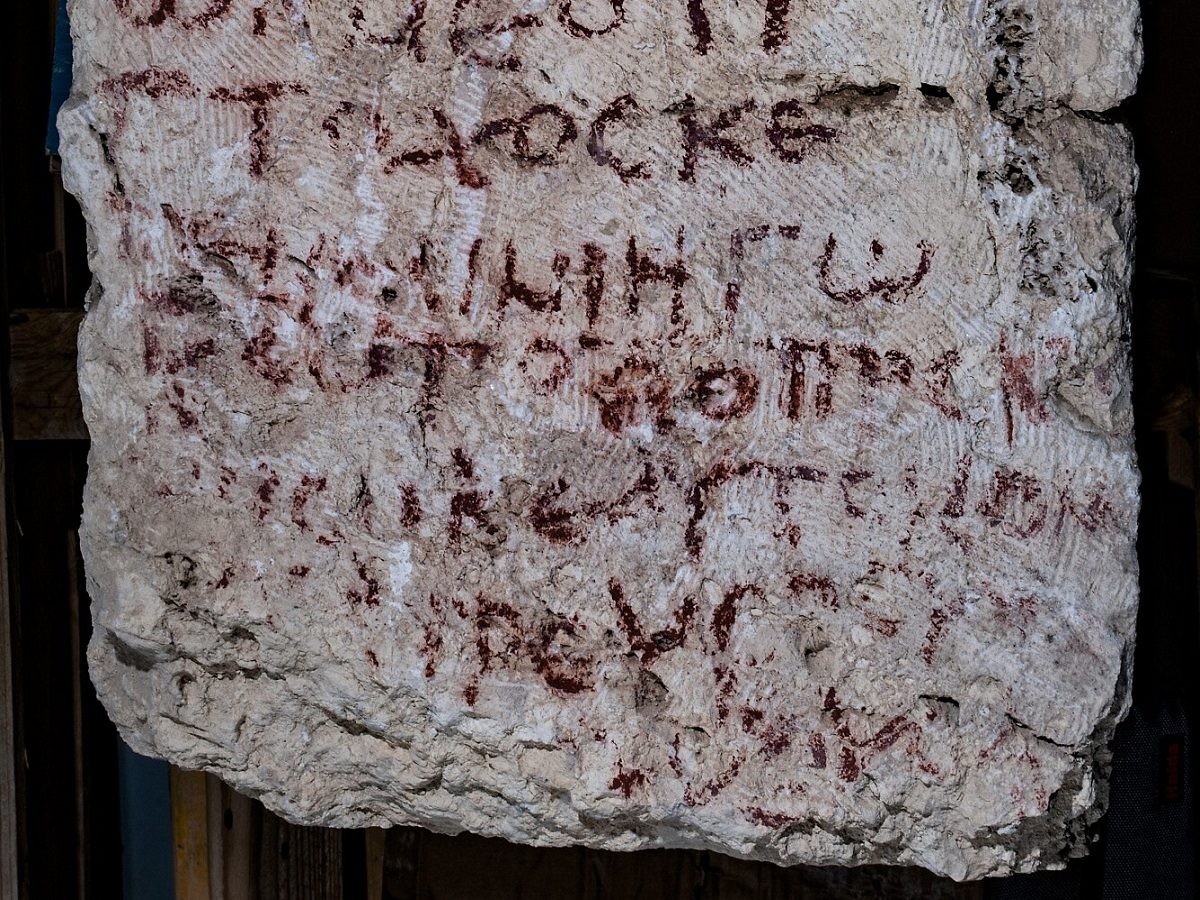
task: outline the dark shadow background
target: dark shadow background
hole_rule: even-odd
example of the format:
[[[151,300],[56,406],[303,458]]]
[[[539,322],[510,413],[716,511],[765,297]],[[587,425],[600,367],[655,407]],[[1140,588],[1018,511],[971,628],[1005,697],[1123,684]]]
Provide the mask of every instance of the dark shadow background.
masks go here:
[[[384,896],[397,900],[713,898],[1087,898],[1195,898],[1194,756],[1188,729],[1195,716],[1200,633],[1197,556],[1197,501],[1200,328],[1200,101],[1200,7],[1195,0],[1145,0],[1146,65],[1138,96],[1110,115],[1134,129],[1142,175],[1132,327],[1138,448],[1145,480],[1139,547],[1143,588],[1134,684],[1135,711],[1120,731],[1115,751],[1112,810],[1099,827],[1093,854],[1065,871],[959,887],[913,870],[787,870],[697,852],[661,851],[621,855],[578,850],[536,850],[468,836],[448,838],[412,829],[393,829],[386,838]],[[73,535],[78,524],[87,445],[77,441],[13,441],[7,381],[3,390],[13,628],[11,652],[15,681],[22,896],[36,898],[114,898],[123,895],[122,827],[118,787],[118,739],[91,691],[82,654],[90,630]],[[73,199],[64,196],[45,147],[56,0],[24,0],[6,6],[0,89],[0,275],[5,329],[15,309],[81,307],[87,282],[83,224]],[[365,835],[348,831],[342,836],[344,897],[365,896]],[[0,343],[7,372],[7,333]]]

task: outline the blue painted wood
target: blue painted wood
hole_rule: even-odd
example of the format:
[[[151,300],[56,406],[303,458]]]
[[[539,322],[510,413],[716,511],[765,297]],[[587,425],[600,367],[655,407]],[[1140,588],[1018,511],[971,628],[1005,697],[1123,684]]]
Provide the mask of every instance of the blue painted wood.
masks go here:
[[[137,755],[121,741],[119,756],[119,780],[124,900],[169,900],[174,897],[174,873],[169,771],[168,764]]]
[[[58,155],[60,140],[57,125],[57,114],[69,95],[72,79],[72,46],[69,23],[66,6],[66,0],[59,0],[56,18],[54,59],[51,78],[51,91],[46,140],[46,150],[48,155]]]

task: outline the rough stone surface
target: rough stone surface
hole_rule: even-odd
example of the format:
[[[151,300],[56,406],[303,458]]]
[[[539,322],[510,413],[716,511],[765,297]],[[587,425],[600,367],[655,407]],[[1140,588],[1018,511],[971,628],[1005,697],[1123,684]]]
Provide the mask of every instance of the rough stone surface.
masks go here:
[[[1136,501],[1126,336],[1134,171],[1128,135],[1102,115],[1132,92],[1139,65],[1137,8],[1127,0],[919,3],[908,0],[530,0],[360,0],[73,0],[77,85],[62,118],[65,175],[89,219],[95,285],[81,339],[81,380],[93,444],[82,537],[96,622],[91,672],[109,712],[135,749],[215,773],[293,820],[344,826],[414,823],[543,844],[701,847],[784,863],[903,862],[961,878],[1061,865],[1103,808],[1107,739],[1126,709],[1136,593]]]

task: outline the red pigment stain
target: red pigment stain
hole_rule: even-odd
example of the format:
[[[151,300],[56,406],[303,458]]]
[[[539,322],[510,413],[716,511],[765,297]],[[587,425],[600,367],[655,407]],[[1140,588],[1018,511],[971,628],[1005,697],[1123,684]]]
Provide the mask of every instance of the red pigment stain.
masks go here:
[[[798,597],[809,595],[815,596],[821,604],[831,609],[837,609],[839,605],[838,595],[835,584],[830,578],[808,573],[800,573],[792,577],[789,582],[789,589]]]
[[[954,368],[960,363],[959,353],[949,350],[944,353],[927,368],[929,390],[927,395],[929,400],[942,414],[953,420],[961,420],[963,412],[947,398],[951,388]]]
[[[547,616],[537,627],[529,628],[518,611],[509,604],[481,596],[477,598],[476,631],[476,648],[480,664],[480,677],[490,671],[496,659],[504,659],[511,667],[523,659],[528,659],[547,686],[564,694],[575,694],[591,688],[594,677],[591,668],[593,661],[589,657],[571,654],[569,645],[576,639],[577,629],[574,623],[559,616]],[[489,637],[492,631],[499,631],[503,644],[501,651],[494,650]]]
[[[805,360],[806,353],[816,355],[821,377],[814,390],[814,406],[817,416],[821,418],[828,416],[832,410],[832,385],[830,380],[840,368],[834,359],[832,347],[828,341],[817,343],[788,339],[783,342],[781,349],[781,362],[790,375],[786,391],[786,408],[788,418],[794,421],[801,420],[807,390],[808,372]]]
[[[258,511],[258,518],[261,522],[270,511],[275,491],[281,484],[280,477],[276,473],[272,472],[261,481],[256,491],[256,495],[261,505]]]
[[[249,168],[252,175],[259,177],[263,175],[270,161],[267,146],[270,135],[270,120],[269,109],[272,103],[287,94],[307,95],[308,90],[299,83],[265,82],[266,83],[245,85],[239,90],[222,87],[214,89],[210,94],[211,99],[234,103],[243,103],[249,105],[253,127],[250,136],[250,157]]]
[[[340,140],[340,120],[341,116],[350,114],[354,111],[356,107],[355,103],[348,101],[344,101],[339,104],[337,111],[331,114],[322,121],[322,129],[328,134],[332,141],[336,141]]]
[[[674,613],[676,627],[657,631],[650,635],[646,634],[640,618],[626,597],[623,587],[615,578],[609,581],[609,593],[618,614],[618,623],[634,652],[640,653],[643,665],[650,666],[661,655],[683,645],[697,610],[697,606],[693,597],[685,598]]]
[[[409,262],[409,274],[413,281],[423,288],[424,298],[427,310],[432,314],[440,308],[442,301],[436,286],[439,281],[433,268],[433,262],[430,246],[426,240],[422,239],[420,243],[417,255],[411,258]]]
[[[532,106],[520,117],[503,117],[482,125],[473,137],[474,143],[480,144],[508,134],[512,134],[511,156],[521,162],[534,165],[552,165],[563,149],[578,138],[578,129],[574,119],[561,108],[553,104],[540,103]],[[531,145],[530,138],[535,129],[535,122],[550,120],[555,133],[553,147]]]
[[[1006,531],[1019,538],[1029,538],[1040,532],[1044,526],[1048,512],[1048,503],[1042,499],[1042,489],[1038,480],[1021,472],[999,472],[995,475],[988,497],[978,505],[979,512],[994,524],[1003,523]]]
[[[560,634],[574,639],[577,629],[573,623],[560,617],[552,617],[545,620],[526,645],[530,657],[543,681],[551,688],[567,694],[575,694],[588,690],[592,686],[593,676],[589,668],[592,664],[591,658],[568,659],[563,652],[555,648]]]
[[[943,515],[952,518],[961,518],[965,508],[965,503],[973,457],[965,454],[959,461],[954,483],[951,494],[942,510]]]
[[[414,527],[422,521],[422,511],[417,489],[414,485],[408,484],[401,487],[401,523],[407,527]]]
[[[630,112],[639,112],[640,108],[632,95],[626,94],[613,101],[595,118],[590,129],[587,145],[588,152],[597,165],[612,169],[622,181],[628,184],[636,179],[650,178],[651,174],[645,162],[628,164],[620,157],[605,146],[605,140],[608,128],[616,123],[626,121]],[[592,314],[591,295],[588,295],[589,303],[589,325],[596,319]],[[595,309],[598,313],[598,296]]]
[[[732,667],[714,666],[713,673],[717,690],[715,701],[719,721],[724,722],[728,717],[730,710],[729,700],[738,683],[738,675]]]
[[[166,290],[147,295],[146,299],[150,306],[162,313],[178,317],[195,312],[196,305],[193,297],[176,285],[172,285]]]
[[[1069,498],[1064,490],[1061,496],[1062,504],[1087,532],[1093,533],[1102,527],[1111,526],[1115,519],[1115,509],[1106,497],[1098,491],[1094,492],[1087,504],[1082,507]]]
[[[679,117],[684,154],[683,162],[678,174],[681,181],[693,182],[700,151],[707,150],[738,166],[745,167],[754,162],[755,157],[726,133],[738,125],[744,114],[754,109],[755,101],[748,101],[725,108],[707,121],[701,121],[691,108],[694,104],[690,96],[685,99],[685,109]]]
[[[561,478],[554,484],[540,490],[535,496],[528,515],[531,526],[542,537],[556,544],[567,544],[577,539],[582,531],[582,526],[575,523],[577,519],[594,520],[604,514],[613,525],[628,516],[635,515],[630,509],[639,496],[652,497],[660,486],[650,463],[645,463],[642,475],[616,500],[587,502],[578,508],[565,507],[560,501],[571,486]]]
[[[455,541],[460,541],[463,536],[463,524],[465,519],[472,519],[481,527],[487,528],[487,522],[484,495],[476,491],[468,491],[455,494],[451,501],[451,519],[449,529],[450,537]]]
[[[694,374],[694,393],[697,405],[703,415],[715,421],[743,418],[753,410],[759,394],[759,379],[754,373],[742,368],[728,368],[723,365],[716,365],[702,369],[697,369]]]
[[[866,511],[851,500],[850,490],[873,476],[873,472],[863,471],[849,471],[843,473],[841,479],[841,489],[846,513],[853,518],[863,518]]]
[[[890,638],[895,637],[898,633],[900,625],[900,620],[886,618],[867,613],[865,616],[868,626],[874,631],[882,636]]]
[[[669,285],[672,289],[671,324],[679,325],[683,306],[683,287],[691,278],[683,251],[685,232],[681,226],[676,237],[676,256],[673,261],[665,265],[656,261],[647,253],[640,252],[635,238],[631,236],[627,248],[626,257],[629,279],[629,287],[627,301],[628,312],[632,315],[639,313],[641,298],[641,290],[644,285],[658,283]]]
[[[220,483],[218,486],[218,496],[222,499],[228,499],[228,488],[238,481],[236,472],[232,469],[226,466],[222,466],[220,478]]]
[[[294,490],[292,499],[291,520],[301,531],[309,531],[309,525],[305,516],[305,509],[313,494],[323,492],[326,488],[328,480],[324,477],[317,478],[309,475],[304,475],[299,486]]]
[[[919,242],[920,260],[912,273],[891,278],[873,277],[866,286],[839,288],[834,285],[831,273],[832,262],[838,243],[834,235],[830,233],[823,253],[817,262],[820,289],[829,297],[839,303],[851,305],[860,303],[870,297],[877,297],[888,303],[896,303],[907,298],[924,280],[930,271],[935,250],[931,245],[924,241]]]
[[[175,402],[173,401],[169,403],[170,408],[175,412],[180,426],[184,430],[194,430],[199,424],[199,419],[197,415],[185,407],[182,402]],[[181,401],[183,398],[183,390],[177,383],[174,387]]]
[[[395,355],[395,348],[381,343],[374,343],[369,346],[367,353],[367,377],[372,380],[386,377],[391,373]]]
[[[601,376],[590,391],[599,406],[602,426],[613,435],[620,436],[624,430],[646,420],[652,421],[656,427],[666,430],[675,424],[670,412],[672,402],[670,384],[661,374],[657,365],[642,357],[631,356],[625,359],[622,365]]]
[[[626,799],[630,798],[635,788],[646,785],[647,781],[646,773],[641,769],[624,770],[623,760],[619,760],[617,773],[609,784],[609,788],[613,790],[619,790]]]
[[[264,326],[259,333],[245,343],[241,359],[249,364],[250,368],[266,380],[278,385],[288,384],[291,380],[291,374],[283,364],[270,355],[278,341],[278,337],[269,326]]]
[[[496,627],[500,623],[506,623],[509,633],[503,653],[510,656],[516,653],[520,646],[520,633],[521,619],[519,613],[509,604],[491,600],[481,596],[477,599],[478,610],[475,623],[477,632],[476,647],[480,662],[481,674],[490,671],[495,654],[488,639],[488,631]]]
[[[700,523],[707,514],[708,493],[736,477],[745,477],[752,474],[769,474],[775,477],[777,495],[789,484],[797,480],[821,483],[827,478],[827,473],[808,466],[779,467],[756,461],[747,461],[735,464],[724,459],[695,482],[688,493],[688,501],[692,511],[685,529],[685,542],[693,558],[700,558],[703,545],[703,536],[699,528]]]
[[[888,749],[894,744],[905,734],[912,731],[920,731],[918,726],[903,716],[897,716],[886,724],[873,736],[857,746],[868,746],[877,751],[882,751]]]
[[[437,655],[442,650],[444,641],[439,629],[439,623],[425,624],[423,628],[424,637],[421,652],[426,661],[424,669],[424,674],[427,679],[431,678],[436,674],[437,664]],[[443,611],[443,604],[441,598],[431,594],[429,599],[431,609],[440,621]]]
[[[778,101],[772,108],[771,120],[767,127],[767,136],[775,153],[784,161],[797,164],[805,161],[810,151],[816,146],[833,142],[840,134],[836,129],[812,123],[803,102],[796,99]],[[787,0],[768,0],[768,10],[781,4],[786,5]],[[766,49],[773,50],[776,44]]]
[[[456,470],[461,478],[468,480],[474,479],[475,475],[474,465],[472,461],[462,448],[456,448],[451,452],[452,460]]]
[[[522,371],[528,371],[529,365],[529,355],[536,354],[553,357],[555,360],[548,374],[539,384],[540,392],[547,395],[554,393],[573,372],[573,362],[560,345],[543,337],[537,337],[526,349],[526,355],[518,364]]]
[[[473,243],[468,258],[468,280],[461,299],[459,311],[461,315],[465,316],[469,315],[474,296],[474,284],[478,277],[479,256],[482,250],[484,242],[483,238],[477,238]]]
[[[750,807],[742,810],[748,817],[750,821],[768,828],[779,828],[791,823],[800,821],[800,817],[774,812],[768,812],[759,807]]]
[[[201,361],[216,356],[218,352],[215,340],[209,337],[208,339],[187,344],[182,353],[174,355],[165,367],[168,374],[175,374],[185,369],[195,369]]]
[[[716,641],[718,650],[722,653],[728,649],[732,629],[738,613],[737,604],[750,593],[765,601],[765,593],[755,585],[745,584],[736,586],[728,591],[714,612],[710,628]]]
[[[747,707],[743,709],[741,718],[743,731],[747,733],[752,733],[756,728],[758,723],[762,721],[764,717],[764,713],[760,710]]]
[[[963,615],[965,608],[963,599],[959,599],[942,608],[935,608],[930,615],[930,625],[922,651],[922,656],[928,666],[932,666],[936,653],[937,645],[944,636],[947,625],[953,619]]]
[[[353,588],[347,591],[347,599],[354,604],[364,604],[369,607],[377,607],[381,600],[381,587],[379,582],[370,572],[367,565],[355,553],[352,558],[356,566],[356,571],[361,584],[361,588]]]
[[[777,757],[790,748],[792,741],[792,729],[791,722],[783,722],[774,724],[764,731],[761,736],[762,744],[760,754],[769,757]]]
[[[150,375],[157,371],[161,354],[161,345],[156,333],[145,323],[142,327],[143,335],[143,359],[145,374]]]
[[[819,733],[815,733],[809,736],[809,746],[812,757],[812,762],[811,767],[821,769],[825,769],[827,765],[827,751],[825,741],[823,735]]]
[[[704,8],[704,0],[688,0],[687,5],[688,14],[694,41],[694,51],[700,55],[706,55],[712,44],[711,24]]]
[[[850,748],[844,747],[841,752],[841,757],[839,767],[839,776],[843,781],[850,782],[857,780],[861,773],[860,765],[856,755]]]
[[[684,802],[689,806],[694,806],[700,803],[714,798],[724,791],[738,774],[742,763],[741,759],[734,759],[726,769],[716,777],[712,779],[702,786],[698,792],[693,791],[691,784],[685,789]]]
[[[530,524],[538,534],[555,544],[566,544],[578,537],[578,531],[572,524],[574,512],[555,505],[558,499],[565,493],[569,486],[565,480],[559,479],[557,484],[546,489],[535,498],[529,513]]]
[[[463,693],[465,699],[469,706],[474,706],[478,699],[479,693],[479,684],[477,678],[473,678],[464,686]]]
[[[733,231],[731,235],[730,244],[730,258],[736,263],[740,263],[745,257],[745,245],[747,241],[757,242],[765,239],[770,231],[770,227],[765,225]],[[732,323],[740,308],[742,287],[740,281],[731,280],[727,283],[724,304],[728,320]]]
[[[172,95],[181,96],[195,96],[196,89],[185,72],[178,70],[169,70],[156,67],[151,67],[135,72],[128,72],[104,82],[102,89],[127,92],[132,91],[141,92],[154,99]]]
[[[1002,373],[1001,378],[1001,387],[1005,411],[1007,439],[1011,444],[1014,432],[1014,402],[1033,421],[1040,422],[1046,420],[1047,412],[1033,385],[1031,375],[1035,362],[1032,355],[1016,355],[1009,352],[1006,338],[1002,338],[999,349]]]
[[[1026,628],[1037,618],[1038,601],[1036,597],[1026,596],[1017,598],[1015,605],[996,593],[992,592],[988,595],[996,609],[994,617],[997,621],[1007,626],[1014,626],[1024,639],[1027,635]]]

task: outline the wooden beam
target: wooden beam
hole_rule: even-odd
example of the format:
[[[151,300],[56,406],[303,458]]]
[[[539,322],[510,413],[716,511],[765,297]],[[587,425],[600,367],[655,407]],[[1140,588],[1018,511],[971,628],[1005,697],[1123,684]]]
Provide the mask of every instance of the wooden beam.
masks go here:
[[[207,776],[201,772],[188,772],[172,767],[171,772],[171,794],[173,829],[175,848],[175,890],[177,900],[210,900],[208,806],[208,791]]]
[[[366,830],[365,837],[367,874],[366,872],[367,900],[384,900],[384,871],[387,837],[387,830],[380,828],[371,828]]]
[[[176,900],[342,900],[342,831],[291,825],[265,809],[259,802],[245,798],[213,776],[171,768],[172,819],[174,824]]]
[[[221,832],[223,900],[261,900],[257,873],[260,862],[263,810],[261,805],[239,794],[227,785],[221,784],[222,808],[221,812],[222,828]]]
[[[342,900],[342,832],[331,829],[295,826],[279,820],[279,844],[274,853],[270,853],[271,848],[264,848],[277,865],[278,897],[290,900]]]
[[[10,387],[12,399],[12,432],[14,440],[88,440],[88,433],[83,418],[77,379],[77,333],[84,314],[82,309],[20,309],[9,314],[10,346]]]

